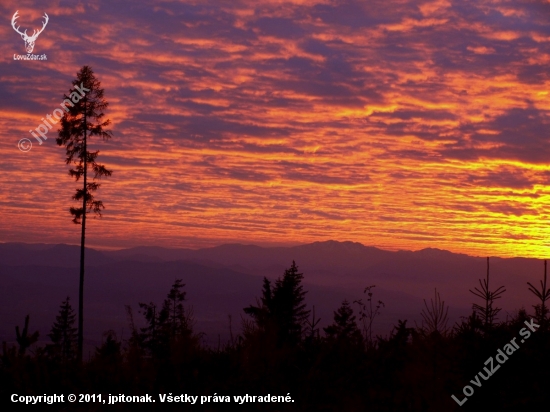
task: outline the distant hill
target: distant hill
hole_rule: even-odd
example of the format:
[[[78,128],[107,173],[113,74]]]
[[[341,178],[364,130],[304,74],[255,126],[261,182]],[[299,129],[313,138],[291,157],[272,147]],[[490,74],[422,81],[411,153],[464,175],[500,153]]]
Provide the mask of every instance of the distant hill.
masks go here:
[[[145,246],[115,251],[102,251],[87,249],[86,261],[85,296],[86,336],[89,342],[97,342],[105,330],[112,329],[127,338],[129,333],[125,305],[133,306],[135,319],[139,324],[138,302],[155,301],[160,305],[175,278],[183,278],[189,304],[193,306],[198,329],[206,333],[206,342],[215,344],[229,336],[228,314],[232,316],[233,332],[239,332],[243,307],[255,302],[261,291],[261,278],[265,276],[272,279],[282,275],[294,260],[304,274],[308,305],[314,306],[324,325],[332,319],[332,314],[344,298],[352,301],[363,297],[364,287],[374,284],[374,300],[382,299],[386,304],[378,323],[378,333],[387,334],[400,318],[419,322],[424,299],[433,298],[435,287],[451,309],[452,321],[469,314],[474,297],[470,292],[486,274],[486,259],[436,249],[391,252],[353,242],[326,241],[291,247],[262,247],[251,245],[231,244],[196,250]],[[0,339],[13,340],[15,324],[21,324],[27,312],[31,315],[31,328],[39,329],[44,340],[62,300],[70,294],[75,310],[77,306],[79,247],[70,245],[0,243],[0,280],[3,284],[0,302]],[[508,289],[498,303],[503,309],[501,317],[523,306],[530,310],[535,301],[526,288],[526,282],[538,283],[544,271],[541,260],[491,258],[491,284],[493,289],[503,284]]]

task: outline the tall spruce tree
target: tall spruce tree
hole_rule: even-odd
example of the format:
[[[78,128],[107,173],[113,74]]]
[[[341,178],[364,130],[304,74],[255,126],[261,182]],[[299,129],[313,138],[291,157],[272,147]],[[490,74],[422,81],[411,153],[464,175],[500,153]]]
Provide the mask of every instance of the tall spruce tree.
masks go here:
[[[112,172],[96,161],[100,150],[92,151],[88,150],[89,139],[93,136],[106,140],[112,138],[112,133],[104,128],[110,124],[110,120],[105,120],[103,111],[107,108],[108,104],[104,97],[104,90],[89,66],[83,66],[77,74],[77,78],[72,82],[73,87],[69,95],[65,95],[63,107],[65,111],[60,122],[61,127],[58,133],[57,144],[66,148],[66,164],[74,166],[68,172],[77,182],[82,178],[82,188],[77,188],[73,199],[82,203],[80,207],[71,207],[70,212],[73,217],[73,222],[81,225],[80,275],[79,282],[78,331],[78,360],[82,361],[83,339],[83,312],[84,288],[86,215],[92,213],[101,217],[101,211],[104,207],[102,201],[96,200],[93,194],[101,185],[95,180],[102,177],[111,176]],[[90,180],[88,173],[90,169],[94,173]]]

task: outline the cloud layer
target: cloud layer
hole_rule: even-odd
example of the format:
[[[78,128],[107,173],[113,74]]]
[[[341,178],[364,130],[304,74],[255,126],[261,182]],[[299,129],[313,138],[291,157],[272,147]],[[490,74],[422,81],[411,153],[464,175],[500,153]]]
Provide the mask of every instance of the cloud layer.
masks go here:
[[[100,2],[74,7],[73,2],[7,2],[2,3],[0,90],[1,241],[76,242],[79,228],[71,223],[68,210],[76,183],[67,175],[62,148],[55,145],[55,130],[46,142],[23,154],[16,148],[17,141],[39,125],[40,119],[59,105],[81,65],[91,65],[105,90],[114,137],[110,143],[92,142],[101,152],[98,159],[115,171],[97,194],[107,207],[103,219],[91,221],[89,236],[91,244],[115,247],[137,244],[157,244],[167,246],[202,246],[224,242],[285,243],[332,239],[357,241],[389,249],[435,247],[475,254],[547,257],[550,231],[548,227],[550,160],[549,125],[550,1],[310,1],[297,0]],[[47,54],[48,61],[13,61],[13,54],[24,54],[24,43],[8,23],[17,9],[21,28],[39,28],[44,11],[51,19],[36,43],[34,54]]]

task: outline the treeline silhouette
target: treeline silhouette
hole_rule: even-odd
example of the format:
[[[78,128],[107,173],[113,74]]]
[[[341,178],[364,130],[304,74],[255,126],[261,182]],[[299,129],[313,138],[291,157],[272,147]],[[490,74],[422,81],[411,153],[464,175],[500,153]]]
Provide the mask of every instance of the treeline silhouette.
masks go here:
[[[515,315],[499,320],[496,302],[505,292],[504,286],[491,290],[488,259],[487,275],[472,292],[474,299],[471,315],[449,327],[447,316],[447,307],[437,291],[421,311],[422,323],[413,327],[405,320],[398,320],[389,336],[373,336],[373,325],[386,304],[375,298],[375,285],[364,288],[364,299],[342,302],[328,327],[320,328],[314,309],[306,307],[302,276],[295,262],[274,282],[264,278],[259,299],[244,308],[241,332],[234,335],[231,317],[229,323],[231,334],[230,340],[214,348],[201,344],[201,334],[195,330],[192,310],[184,305],[186,293],[181,279],[176,280],[162,303],[139,303],[137,314],[130,305],[126,307],[131,336],[121,341],[113,331],[105,332],[102,343],[88,361],[78,362],[75,314],[69,297],[61,303],[58,314],[48,336],[51,343],[37,348],[38,332],[31,333],[28,315],[22,328],[16,327],[16,345],[3,342],[0,366],[0,390],[3,402],[9,403],[10,394],[31,395],[58,394],[153,395],[156,404],[121,403],[108,406],[114,410],[163,410],[168,404],[159,403],[157,394],[222,395],[290,395],[295,402],[282,404],[249,403],[237,406],[242,410],[335,411],[446,411],[458,410],[523,411],[548,408],[550,381],[550,339],[547,302],[550,292],[547,287],[546,260],[540,287],[527,284],[535,299],[532,310],[519,309]],[[56,410],[103,410],[106,406],[96,403],[55,404]],[[207,411],[230,408],[227,404],[208,403],[203,405],[174,404],[181,407]],[[144,326],[138,327],[135,319],[139,316]]]

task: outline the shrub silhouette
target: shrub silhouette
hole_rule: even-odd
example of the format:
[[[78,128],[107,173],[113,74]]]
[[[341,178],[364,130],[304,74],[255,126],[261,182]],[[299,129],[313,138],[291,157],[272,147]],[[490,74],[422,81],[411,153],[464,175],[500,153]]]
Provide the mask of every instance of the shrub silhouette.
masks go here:
[[[21,356],[25,355],[26,350],[33,344],[37,342],[39,336],[39,332],[37,331],[33,333],[29,333],[29,314],[25,318],[24,326],[21,332],[18,325],[16,328],[16,339],[19,346],[19,355]]]
[[[359,306],[359,319],[363,325],[362,330],[365,342],[368,348],[373,348],[375,345],[372,335],[373,329],[373,324],[376,317],[380,315],[382,309],[385,305],[384,301],[379,300],[375,303],[373,303],[373,290],[376,285],[370,285],[364,289],[363,293],[367,295],[367,300],[365,304],[362,299],[360,299],[353,302]]]

